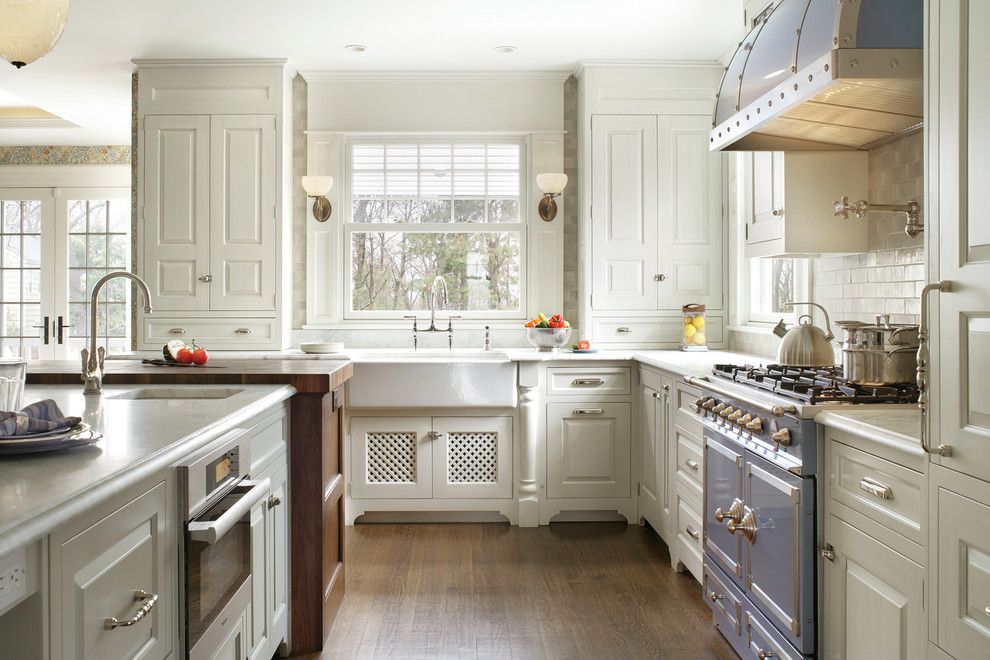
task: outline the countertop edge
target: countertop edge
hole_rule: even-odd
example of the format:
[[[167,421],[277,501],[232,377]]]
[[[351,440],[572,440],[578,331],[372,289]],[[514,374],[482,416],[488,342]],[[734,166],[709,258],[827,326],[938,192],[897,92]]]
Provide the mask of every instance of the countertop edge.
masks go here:
[[[0,556],[34,542],[50,533],[61,525],[112,498],[137,483],[169,467],[184,456],[208,444],[235,428],[238,424],[254,417],[268,408],[288,399],[296,392],[291,385],[281,385],[276,389],[237,411],[175,441],[167,446],[81,490],[66,495],[64,501],[0,529]]]
[[[824,427],[832,428],[849,433],[908,455],[917,459],[924,459],[925,454],[920,446],[918,438],[896,432],[889,429],[854,418],[842,411],[821,411],[813,419]]]

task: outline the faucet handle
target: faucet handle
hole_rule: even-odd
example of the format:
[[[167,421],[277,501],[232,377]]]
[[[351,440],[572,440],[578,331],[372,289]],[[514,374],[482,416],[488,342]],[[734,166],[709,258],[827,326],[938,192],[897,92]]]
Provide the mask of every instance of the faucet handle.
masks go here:
[[[97,351],[98,361],[98,365],[101,372],[103,372],[104,368],[104,364],[106,355],[106,350],[104,346],[100,346]]]
[[[89,373],[89,349],[83,348],[80,353],[81,359],[81,363],[82,373],[85,374]]]

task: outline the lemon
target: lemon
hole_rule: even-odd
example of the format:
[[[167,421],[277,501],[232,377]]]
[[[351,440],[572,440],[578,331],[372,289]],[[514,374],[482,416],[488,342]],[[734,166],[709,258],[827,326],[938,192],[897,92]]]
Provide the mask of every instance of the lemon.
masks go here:
[[[684,326],[684,336],[686,339],[690,339],[695,336],[697,332],[697,328],[693,324],[689,324]]]
[[[699,331],[696,331],[693,336],[693,342],[697,345],[705,345],[706,339],[704,333]]]
[[[684,324],[685,325],[689,325],[693,323],[694,317],[690,316],[686,316],[683,318]]]
[[[705,327],[705,317],[701,316],[695,316],[692,321],[693,326],[700,330]]]

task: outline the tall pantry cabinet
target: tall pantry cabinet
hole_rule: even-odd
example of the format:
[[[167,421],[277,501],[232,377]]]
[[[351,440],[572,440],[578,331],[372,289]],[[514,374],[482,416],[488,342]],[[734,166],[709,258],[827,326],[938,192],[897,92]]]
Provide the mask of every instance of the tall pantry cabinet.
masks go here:
[[[282,349],[289,339],[288,242],[289,205],[291,198],[291,82],[283,60],[189,61],[138,60],[137,156],[138,270],[151,289],[154,313],[138,315],[138,349],[154,349],[171,339],[194,340],[214,349]]]
[[[725,242],[722,215],[722,155],[709,152],[708,135],[711,125],[711,102],[721,69],[713,67],[656,66],[620,67],[587,64],[580,70],[579,89],[580,147],[583,161],[581,219],[581,323],[590,337],[601,344],[668,348],[678,345],[682,328],[680,308],[687,303],[705,304],[708,311],[708,342],[718,348],[724,341]]]

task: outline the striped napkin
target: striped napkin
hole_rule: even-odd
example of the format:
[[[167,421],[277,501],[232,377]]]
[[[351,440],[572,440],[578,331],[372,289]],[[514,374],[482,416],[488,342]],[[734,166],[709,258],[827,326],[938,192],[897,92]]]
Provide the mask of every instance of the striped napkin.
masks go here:
[[[31,404],[19,412],[0,412],[0,437],[24,436],[43,433],[70,428],[81,421],[80,417],[64,416],[54,400],[48,399]]]

